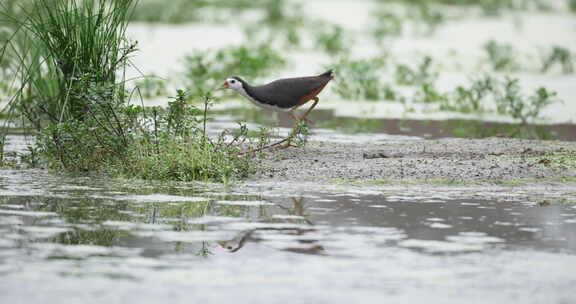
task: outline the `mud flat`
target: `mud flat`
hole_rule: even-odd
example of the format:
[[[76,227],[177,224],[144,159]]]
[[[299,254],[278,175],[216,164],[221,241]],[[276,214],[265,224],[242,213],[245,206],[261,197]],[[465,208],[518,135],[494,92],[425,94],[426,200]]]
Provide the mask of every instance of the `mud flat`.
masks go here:
[[[576,143],[572,142],[525,140],[500,138],[461,139],[381,141],[370,144],[311,142],[304,148],[293,148],[268,154],[262,159],[260,168],[252,180],[259,181],[290,181],[324,183],[382,183],[463,184],[517,184],[541,182],[572,183],[576,182]]]

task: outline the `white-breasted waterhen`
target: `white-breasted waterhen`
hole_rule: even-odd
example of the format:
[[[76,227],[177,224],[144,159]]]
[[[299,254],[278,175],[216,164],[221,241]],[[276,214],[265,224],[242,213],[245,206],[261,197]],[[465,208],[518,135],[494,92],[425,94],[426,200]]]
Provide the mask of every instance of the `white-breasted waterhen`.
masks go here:
[[[295,121],[302,120],[306,120],[307,115],[312,111],[319,101],[318,95],[323,89],[334,77],[332,70],[326,72],[317,76],[290,78],[280,79],[261,86],[252,86],[239,77],[233,77],[227,78],[224,84],[224,88],[230,88],[239,93],[257,106],[278,111],[287,112]],[[296,117],[293,112],[297,108],[312,100],[314,100],[314,104],[300,117]]]

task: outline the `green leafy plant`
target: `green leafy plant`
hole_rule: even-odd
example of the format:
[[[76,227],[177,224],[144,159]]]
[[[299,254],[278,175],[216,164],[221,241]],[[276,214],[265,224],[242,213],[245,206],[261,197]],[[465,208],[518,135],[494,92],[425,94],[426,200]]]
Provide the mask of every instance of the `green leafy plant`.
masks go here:
[[[557,101],[555,92],[551,92],[542,87],[535,91],[534,95],[526,97],[523,96],[517,79],[506,78],[506,79],[502,84],[502,89],[496,92],[495,96],[498,113],[508,115],[515,119],[519,120],[522,124],[526,124],[531,121],[539,117],[541,111],[544,107]]]
[[[484,76],[474,80],[472,82],[468,87],[464,86],[459,86],[453,91],[451,99],[453,102],[444,102],[441,107],[442,110],[450,110],[465,113],[481,113],[486,111],[484,104],[489,95],[493,92],[497,85],[497,81],[493,78],[488,76]]]

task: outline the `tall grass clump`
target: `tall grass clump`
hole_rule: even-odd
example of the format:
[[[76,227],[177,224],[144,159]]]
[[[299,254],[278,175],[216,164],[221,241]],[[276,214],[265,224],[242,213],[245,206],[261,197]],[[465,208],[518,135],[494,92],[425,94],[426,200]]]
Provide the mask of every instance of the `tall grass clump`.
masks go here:
[[[12,24],[12,38],[5,44],[4,53],[11,55],[10,69],[18,86],[8,106],[12,119],[21,118],[37,133],[36,146],[32,149],[39,152],[39,164],[53,170],[71,173],[98,173],[118,176],[157,179],[195,180],[202,179],[226,180],[236,174],[240,165],[239,158],[228,152],[222,144],[218,146],[207,138],[205,124],[208,107],[198,110],[180,102],[170,105],[168,110],[130,106],[132,95],[126,88],[125,72],[137,45],[124,38],[129,17],[135,6],[136,0],[105,1],[101,0],[34,0],[21,18],[3,12],[3,17]],[[181,100],[185,94],[179,94],[177,100]]]
[[[10,113],[22,116],[41,136],[41,147],[51,166],[74,170],[87,167],[78,163],[90,163],[103,157],[121,156],[128,145],[128,136],[122,120],[120,107],[126,102],[123,80],[118,76],[126,66],[130,55],[136,50],[135,45],[128,42],[124,37],[128,16],[134,5],[134,0],[120,0],[111,2],[91,0],[82,1],[68,0],[36,0],[23,10],[23,16],[15,16],[3,13],[4,19],[11,24],[14,31],[10,40],[5,45],[6,53],[12,55],[11,66],[18,88],[10,103]]]

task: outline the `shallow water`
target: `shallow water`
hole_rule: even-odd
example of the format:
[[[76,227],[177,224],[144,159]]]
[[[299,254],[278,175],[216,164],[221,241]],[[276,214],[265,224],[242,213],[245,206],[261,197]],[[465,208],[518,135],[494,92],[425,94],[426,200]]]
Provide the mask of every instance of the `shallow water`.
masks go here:
[[[501,122],[491,122],[478,120],[462,119],[431,120],[423,119],[396,119],[367,117],[339,116],[336,110],[319,109],[309,113],[311,139],[320,141],[363,142],[369,142],[390,139],[404,139],[408,140],[417,138],[434,139],[451,137],[470,138],[483,138],[497,136],[551,140],[576,141],[576,124],[550,124],[540,125],[534,124],[524,125]],[[253,109],[248,105],[244,107],[228,107],[212,111],[215,121],[209,124],[216,132],[227,128],[232,129],[237,128],[237,120],[250,123],[250,129],[255,129],[258,125],[274,128],[279,127],[287,134],[289,129],[293,127],[293,121],[287,114],[258,109]]]
[[[576,219],[575,192],[550,186],[542,189],[448,188],[440,189],[399,187],[395,188],[333,187],[287,184],[283,185],[247,184],[232,186],[197,184],[159,184],[55,177],[40,171],[0,171],[0,298],[7,303],[149,303],[167,299],[172,303],[239,301],[253,303],[315,303],[386,300],[396,303],[423,301],[438,303],[466,302],[479,303],[572,303],[576,298],[571,288],[576,282]]]

